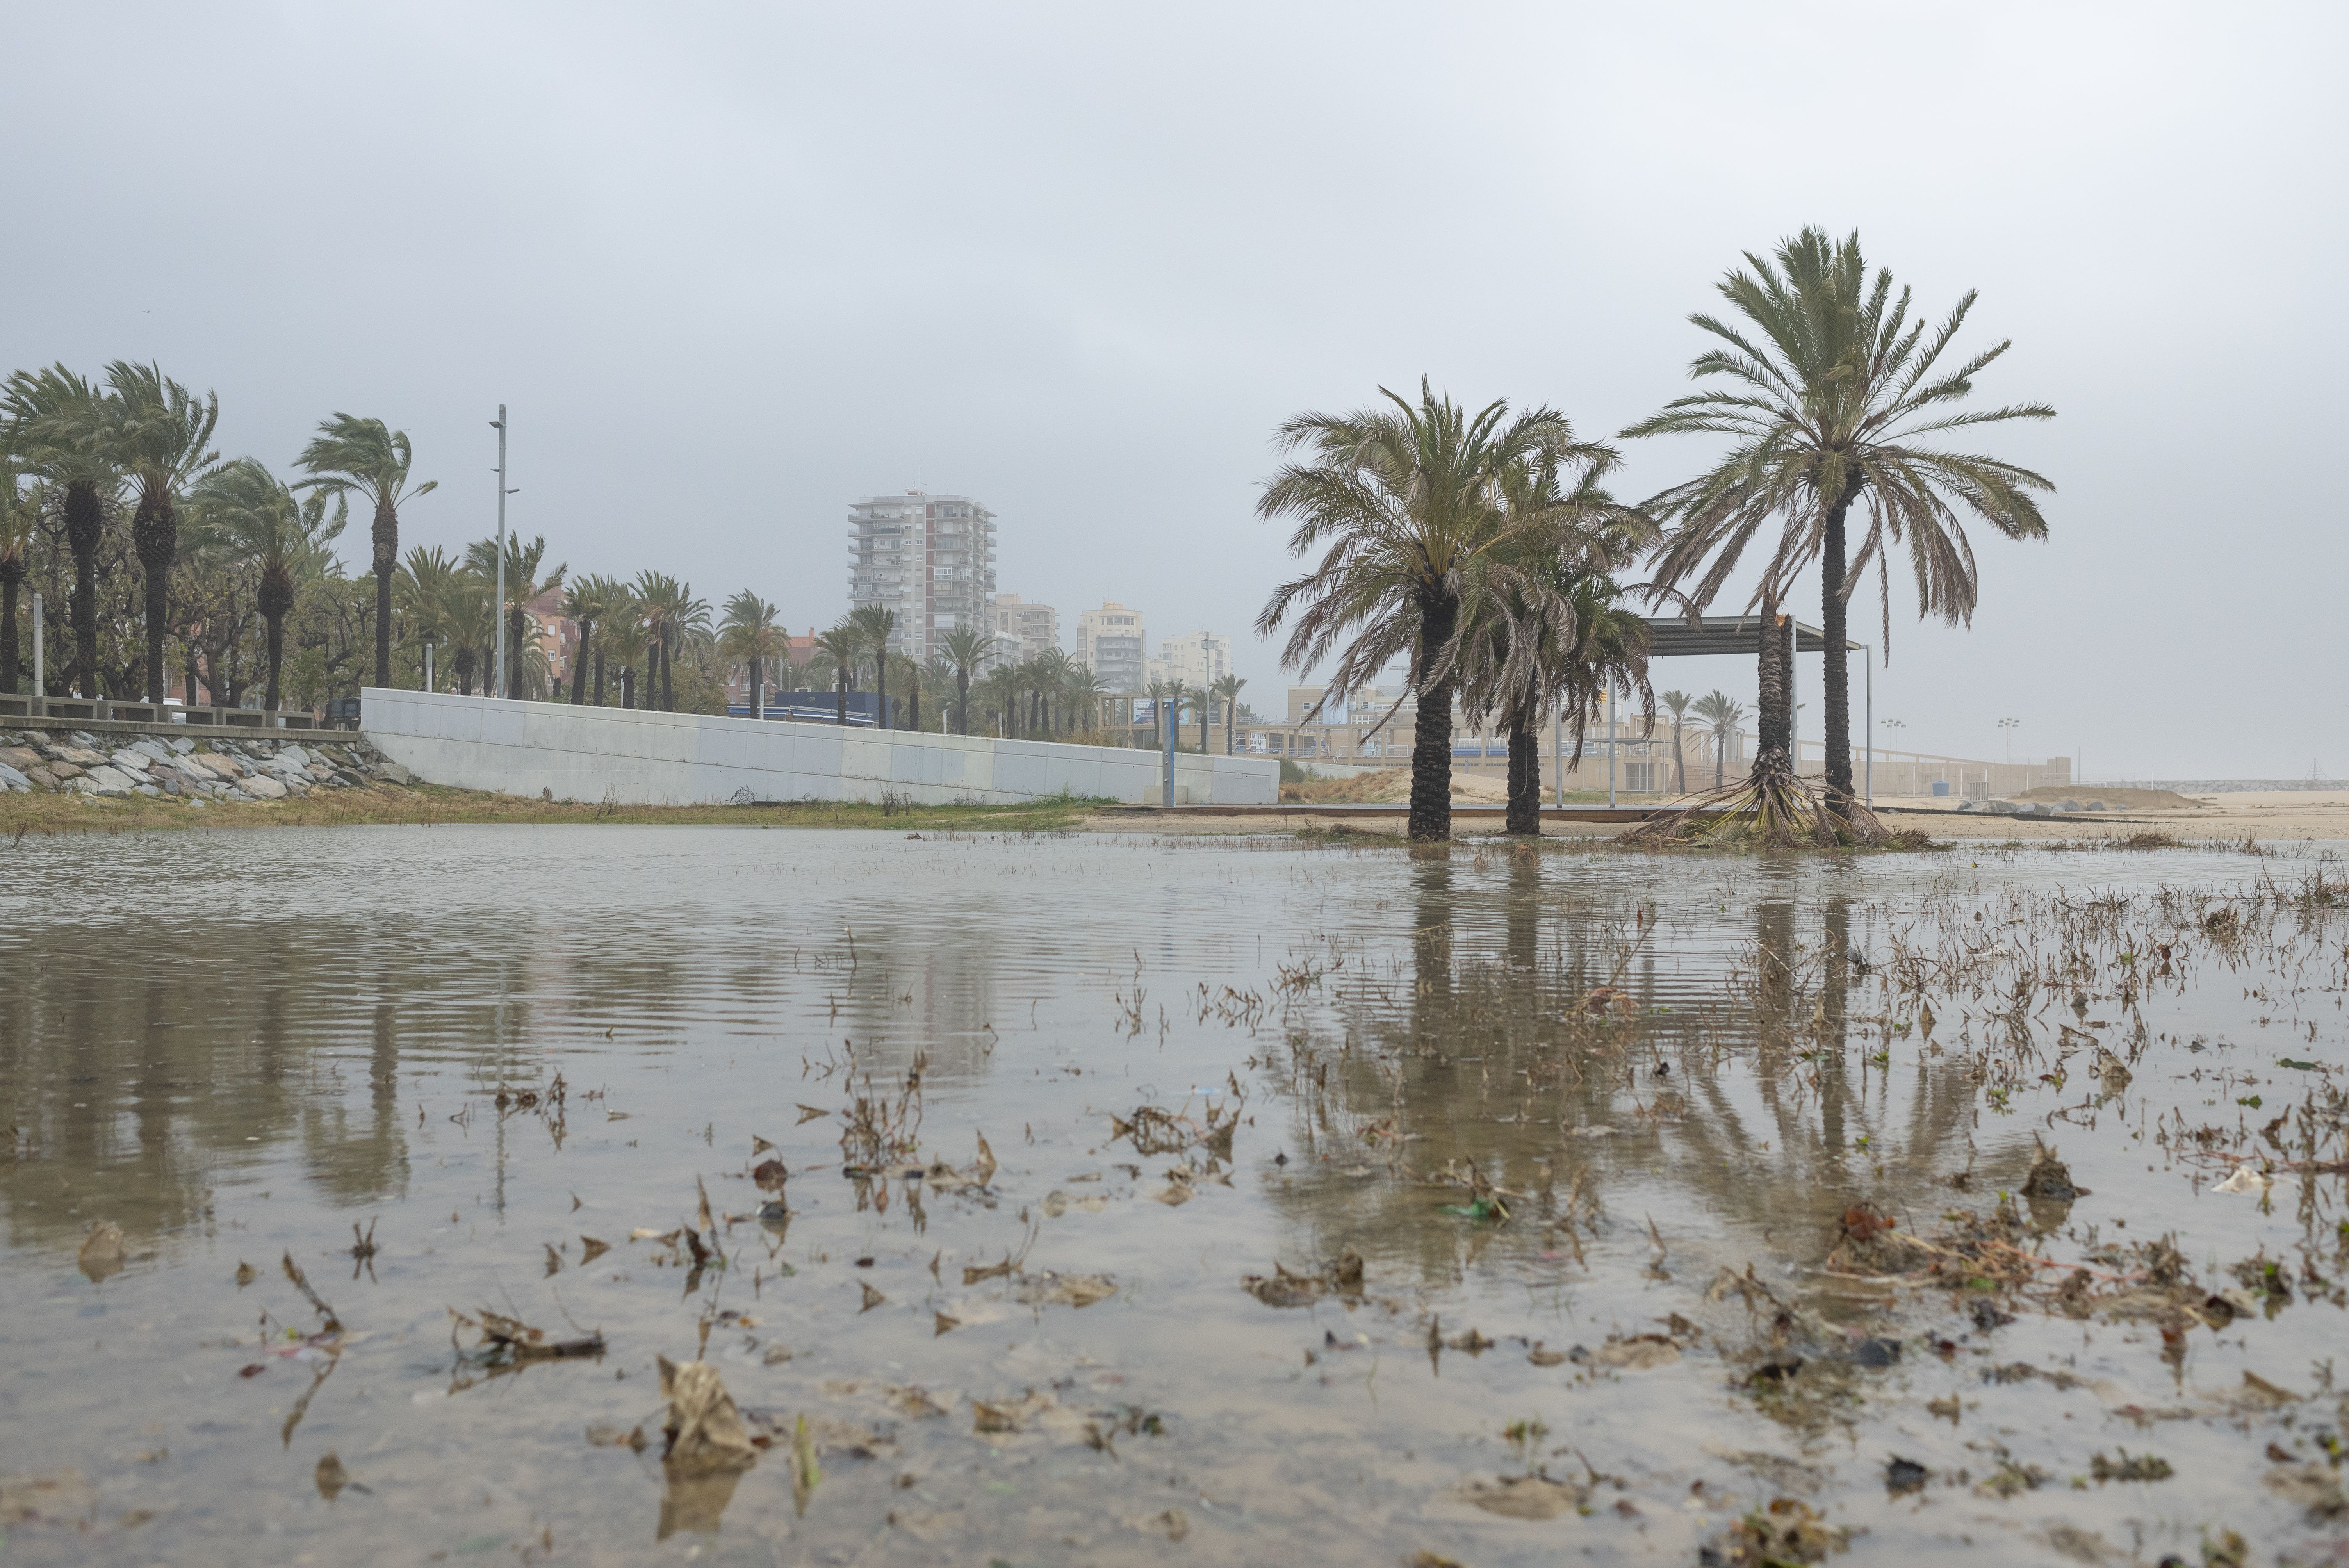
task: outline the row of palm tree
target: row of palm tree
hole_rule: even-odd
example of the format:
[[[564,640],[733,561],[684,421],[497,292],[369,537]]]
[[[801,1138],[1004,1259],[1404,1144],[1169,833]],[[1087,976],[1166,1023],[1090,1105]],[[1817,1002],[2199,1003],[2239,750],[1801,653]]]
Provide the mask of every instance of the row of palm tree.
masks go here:
[[[1512,417],[1504,400],[1471,415],[1423,382],[1416,403],[1381,388],[1386,404],[1345,415],[1301,414],[1279,428],[1277,444],[1298,455],[1264,484],[1258,514],[1294,521],[1291,552],[1319,559],[1274,593],[1257,622],[1264,635],[1287,628],[1283,663],[1300,672],[1335,657],[1329,690],[1350,692],[1401,659],[1416,699],[1409,831],[1414,840],[1449,837],[1452,712],[1496,722],[1509,734],[1509,831],[1537,831],[1539,778],[1534,731],[1553,713],[1572,726],[1579,757],[1584,726],[1610,687],[1637,696],[1652,727],[1645,624],[1623,602],[1631,593],[1698,617],[1729,584],[1758,536],[1771,539],[1745,608],[1759,611],[1760,739],[1749,778],[1723,801],[1726,820],[1775,842],[1803,836],[1867,842],[1883,831],[1854,793],[1847,671],[1840,655],[1826,659],[1827,769],[1823,799],[1804,786],[1792,762],[1792,624],[1785,609],[1800,573],[1819,565],[1826,645],[1845,646],[1849,595],[1875,565],[1889,637],[1889,559],[1905,548],[1923,614],[1969,620],[1979,587],[1961,510],[2011,539],[2045,536],[2035,496],[2054,488],[2044,477],[2005,460],[1920,441],[1982,424],[2054,417],[2042,404],[1962,408],[1974,377],[2008,350],[2003,341],[1951,369],[1940,366],[1975,301],[1969,292],[1937,326],[1910,315],[1910,294],[1880,268],[1869,277],[1857,233],[1838,242],[1808,228],[1719,284],[1736,315],[1690,317],[1718,343],[1693,361],[1691,375],[1726,383],[1681,398],[1622,432],[1626,438],[1699,432],[1731,437],[1731,449],[1704,472],[1635,505],[1619,502],[1600,483],[1620,462],[1613,445],[1578,440],[1564,414],[1545,407]],[[1627,586],[1619,578],[1644,562],[1649,580]]]

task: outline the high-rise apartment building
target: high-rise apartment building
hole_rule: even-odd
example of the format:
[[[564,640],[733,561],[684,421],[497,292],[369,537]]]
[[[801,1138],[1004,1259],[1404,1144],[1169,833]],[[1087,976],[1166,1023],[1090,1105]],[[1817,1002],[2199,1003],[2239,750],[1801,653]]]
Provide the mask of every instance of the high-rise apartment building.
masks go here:
[[[1160,654],[1149,662],[1148,676],[1153,681],[1178,681],[1192,688],[1206,689],[1231,670],[1231,639],[1207,631],[1196,631],[1162,640]]]
[[[1111,692],[1137,692],[1145,689],[1147,671],[1144,619],[1142,613],[1105,601],[1100,609],[1081,612],[1077,619],[1075,660],[1090,668]]]
[[[901,495],[869,497],[851,503],[849,524],[852,606],[882,605],[898,614],[892,649],[926,663],[945,633],[959,625],[991,626],[996,580],[994,515],[969,497],[908,491]]]
[[[1059,646],[1059,624],[1057,611],[1049,605],[1026,602],[1018,594],[998,594],[994,597],[992,627],[999,638],[997,655],[988,663],[1019,662]]]

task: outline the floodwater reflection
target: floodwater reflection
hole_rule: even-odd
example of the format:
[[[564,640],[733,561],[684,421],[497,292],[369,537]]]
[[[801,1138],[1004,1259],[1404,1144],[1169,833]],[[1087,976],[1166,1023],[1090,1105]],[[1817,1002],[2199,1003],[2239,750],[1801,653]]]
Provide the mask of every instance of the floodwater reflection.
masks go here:
[[[2178,1229],[2186,1255],[2322,1239],[2305,1214],[2234,1208],[2217,1217],[2200,1185],[2156,1186],[2147,1130],[2214,1100],[2214,1050],[2163,1041],[2250,1026],[2233,976],[2267,962],[2278,995],[2323,971],[2324,930],[2271,917],[2274,951],[2210,988],[2119,974],[2166,879],[2274,882],[2273,868],[2221,858],[1857,861],[693,830],[392,830],[26,841],[0,885],[0,1456],[23,1559],[342,1562],[514,1551],[533,1559],[628,1560],[716,1546],[788,1562],[1155,1562],[1179,1538],[1203,1558],[1555,1560],[1562,1529],[1602,1556],[1688,1562],[1808,1476],[1806,1503],[1879,1542],[1964,1556],[1962,1536],[2013,1559],[2050,1532],[2172,1533],[2119,1491],[2030,1491],[1988,1507],[1952,1477],[1984,1461],[1964,1446],[2130,1436],[2120,1411],[2158,1398],[2125,1332],[2082,1350],[2082,1321],[2011,1315],[1995,1331],[1836,1264],[1856,1214],[1923,1230],[2019,1183],[2058,1132],[2094,1203],[2029,1244],[2122,1277],[2111,1238]],[[662,1454],[656,1358],[703,1359],[760,1430],[786,1435],[745,1470],[680,1473]],[[2162,1338],[2158,1397],[2180,1408],[2256,1359],[2277,1376],[2334,1326],[2270,1310],[2261,1341]],[[1981,988],[2002,952],[2070,930],[2071,887],[2096,881],[2117,914],[2060,955],[2075,1006],[2060,1021]],[[2183,1477],[2164,1519],[2258,1496],[2255,1453],[2180,1419],[2161,1429]],[[544,1362],[472,1358],[450,1348],[450,1311],[601,1335],[607,1353]],[[2085,1123],[2064,1053],[2128,1052],[2136,1081]],[[2067,1359],[2110,1397],[2054,1412],[2070,1386],[1982,1368]],[[1889,1492],[1872,1459],[1895,1443],[1939,1479]],[[2295,1049],[2341,1057],[2328,1015]],[[1240,1287],[1279,1265],[1299,1284],[1261,1296]]]

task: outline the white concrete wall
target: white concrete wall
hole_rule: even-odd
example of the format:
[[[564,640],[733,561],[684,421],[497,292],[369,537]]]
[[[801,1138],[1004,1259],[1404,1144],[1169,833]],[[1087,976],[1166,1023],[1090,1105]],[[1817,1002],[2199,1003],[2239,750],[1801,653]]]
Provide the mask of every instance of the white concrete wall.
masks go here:
[[[1162,755],[1133,749],[520,701],[367,687],[362,694],[362,731],[383,754],[433,784],[526,796],[550,789],[557,799],[639,805],[725,803],[745,789],[757,800],[879,799],[885,791],[920,803],[1016,803],[1061,794],[1153,805],[1162,800]],[[1278,799],[1277,758],[1176,755],[1177,804],[1271,804]]]

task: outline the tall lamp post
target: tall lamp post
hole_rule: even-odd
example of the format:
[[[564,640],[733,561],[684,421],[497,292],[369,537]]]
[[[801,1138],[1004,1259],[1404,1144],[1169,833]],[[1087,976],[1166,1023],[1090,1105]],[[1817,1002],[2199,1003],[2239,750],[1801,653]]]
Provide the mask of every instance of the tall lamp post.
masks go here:
[[[2013,729],[2019,727],[2020,719],[2015,717],[2003,717],[1997,721],[1997,726],[2003,733],[2005,739],[2005,761],[2012,766],[2012,734]]]
[[[507,407],[500,404],[498,418],[490,423],[498,430],[498,488],[496,548],[497,558],[495,611],[496,626],[493,689],[500,696],[509,692],[507,672],[506,549],[506,496],[515,492],[507,487]]]

